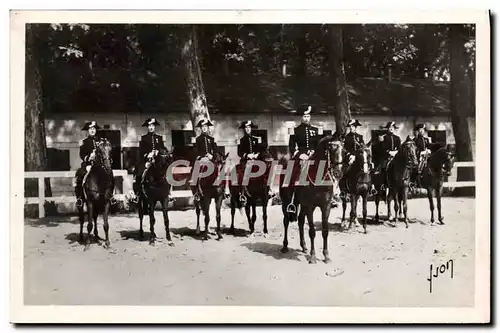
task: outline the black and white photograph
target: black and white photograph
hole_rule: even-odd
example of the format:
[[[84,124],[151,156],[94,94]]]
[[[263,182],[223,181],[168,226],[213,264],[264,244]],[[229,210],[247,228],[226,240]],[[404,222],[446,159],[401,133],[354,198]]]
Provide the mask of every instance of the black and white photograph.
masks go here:
[[[389,14],[379,11],[375,13],[290,11],[188,12],[49,12],[12,11],[11,16],[11,150],[19,153],[11,160],[11,321],[16,322],[215,322],[219,323],[370,322],[444,322],[485,323],[490,321],[490,31],[488,11]]]

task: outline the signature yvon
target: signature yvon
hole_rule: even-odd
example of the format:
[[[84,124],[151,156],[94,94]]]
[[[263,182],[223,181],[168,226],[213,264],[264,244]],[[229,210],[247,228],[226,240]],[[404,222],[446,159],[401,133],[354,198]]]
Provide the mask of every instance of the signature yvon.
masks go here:
[[[441,275],[448,271],[450,272],[451,279],[453,279],[454,266],[454,262],[451,258],[446,264],[442,264],[435,267],[435,272],[433,275],[433,264],[430,265],[429,272],[429,278],[426,279],[430,282],[429,283],[430,293],[432,293],[432,283],[433,277],[436,278],[441,274]]]

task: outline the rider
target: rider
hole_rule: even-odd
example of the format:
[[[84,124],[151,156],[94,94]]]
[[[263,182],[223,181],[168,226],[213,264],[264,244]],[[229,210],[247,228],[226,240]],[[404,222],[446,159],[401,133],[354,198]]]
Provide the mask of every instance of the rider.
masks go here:
[[[361,147],[365,145],[364,140],[362,135],[358,133],[358,127],[363,125],[356,119],[351,119],[347,125],[351,131],[345,136],[344,142],[344,146],[346,151],[346,156],[349,164],[345,168],[344,173],[346,174],[355,160],[356,151]]]
[[[144,176],[151,166],[151,160],[153,156],[158,153],[159,149],[166,149],[163,140],[162,136],[155,133],[156,127],[161,124],[154,118],[149,118],[142,124],[142,128],[147,126],[148,130],[147,134],[141,136],[139,148],[141,158],[145,164],[145,168],[143,172],[139,177],[141,177],[141,184],[145,180]],[[140,184],[137,182],[137,173],[134,176],[134,187],[137,193]]]
[[[260,153],[264,152],[264,147],[261,141],[262,141],[261,137],[253,136],[252,133],[252,129],[256,129],[259,127],[250,120],[248,121],[242,122],[239,128],[244,130],[244,136],[240,140],[240,144],[238,145],[237,152],[240,159],[240,163],[244,168],[248,160],[254,160],[258,158]],[[268,185],[268,193],[269,197],[273,197],[275,195],[271,189]],[[243,191],[247,192],[246,186],[243,186]]]
[[[387,171],[389,167],[392,160],[397,153],[401,145],[401,140],[399,136],[394,133],[397,128],[395,121],[390,121],[385,125],[380,128],[385,129],[389,132],[385,136],[382,144],[385,155],[385,163],[384,170],[386,175],[385,179],[386,181],[386,185],[388,185],[388,173]]]
[[[289,150],[291,159],[296,161],[301,160],[307,160],[311,157],[318,142],[322,134],[320,129],[310,124],[312,108],[311,106],[301,106],[298,111],[302,117],[302,122],[299,126],[295,127],[289,141]],[[338,204],[338,200],[332,195],[331,204],[336,205]],[[294,189],[293,193],[295,193]]]
[[[80,149],[79,155],[82,160],[81,167],[76,171],[75,178],[75,192],[77,199],[77,206],[83,206],[83,180],[88,172],[90,171],[93,159],[95,158],[95,150],[98,143],[100,139],[96,134],[98,129],[101,129],[95,121],[90,121],[85,123],[81,130],[88,131],[88,135],[82,142]]]
[[[426,129],[425,124],[419,124],[414,128],[417,133],[415,140],[416,150],[417,150],[418,164],[416,179],[417,185],[420,186],[420,177],[425,163],[428,157],[431,152],[430,148],[431,144],[431,139],[425,136]]]
[[[209,135],[209,126],[213,126],[212,122],[208,119],[201,119],[198,123],[196,127],[201,128],[201,134],[197,137],[195,142],[196,160],[205,159],[211,161],[213,160],[214,155],[217,151],[217,146],[213,137]],[[201,190],[199,186],[199,178],[197,181],[196,188],[195,199],[199,200],[198,199],[201,194]]]

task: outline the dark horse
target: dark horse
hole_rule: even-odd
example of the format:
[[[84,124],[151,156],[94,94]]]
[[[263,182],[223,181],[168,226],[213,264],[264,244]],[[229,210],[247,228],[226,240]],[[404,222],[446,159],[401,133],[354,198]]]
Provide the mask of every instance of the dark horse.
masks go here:
[[[349,200],[351,205],[350,220],[349,225],[347,229],[350,229],[353,221],[358,225],[357,218],[357,203],[360,196],[363,202],[363,225],[364,233],[368,232],[366,229],[367,207],[368,195],[376,192],[372,192],[372,182],[371,177],[372,165],[370,149],[365,146],[361,146],[356,152],[354,161],[343,176],[339,183],[340,188],[343,194],[341,197],[343,210],[341,224],[344,230],[345,214],[348,200],[347,195],[350,195]]]
[[[162,209],[167,241],[171,242],[169,227],[168,208],[171,185],[167,178],[167,171],[168,167],[172,161],[172,155],[165,149],[161,149],[148,161],[151,165],[147,170],[143,167],[138,169],[138,184],[140,184],[138,199],[138,209],[140,224],[140,238],[144,239],[143,220],[145,214],[149,214],[150,228],[150,236],[149,243],[153,246],[157,237],[154,230],[155,222],[154,212],[157,202],[160,202]],[[142,166],[142,162],[138,165]]]
[[[421,180],[422,187],[426,188],[430,206],[431,216],[431,223],[434,223],[434,213],[433,190],[436,194],[438,215],[439,224],[444,224],[441,209],[441,199],[444,177],[446,176],[450,176],[454,163],[454,155],[444,147],[442,147],[430,155],[422,171]]]
[[[407,206],[409,185],[411,173],[417,164],[416,147],[414,140],[408,139],[403,143],[402,143],[397,153],[391,162],[387,170],[388,176],[388,183],[389,191],[387,203],[388,211],[388,218],[389,222],[394,222],[394,227],[400,209],[404,214],[404,221],[407,229],[408,227]],[[393,199],[394,201],[395,218],[392,216],[390,204]]]
[[[104,247],[108,249],[110,245],[109,236],[109,227],[108,218],[114,187],[114,179],[111,165],[112,165],[111,153],[112,147],[111,143],[105,139],[101,139],[97,144],[95,151],[95,157],[90,170],[83,179],[83,197],[87,207],[88,221],[88,236],[86,241],[85,250],[89,249],[91,241],[91,234],[93,229],[96,240],[99,244],[100,239],[98,234],[97,219],[99,213],[103,214],[103,226],[105,233],[105,240]],[[78,207],[78,211],[80,222],[80,241],[83,241],[83,234],[84,214],[83,205]]]
[[[261,176],[250,178],[246,187],[246,191],[242,184],[245,168],[242,164],[235,166],[238,177],[238,184],[231,184],[231,231],[234,235],[234,217],[237,206],[240,207],[244,205],[251,235],[255,231],[256,213],[256,207],[259,199],[262,205],[263,221],[264,226],[263,231],[266,237],[268,233],[267,222],[267,207],[269,199],[268,184],[268,178],[271,166],[274,159],[268,149],[267,149],[259,154],[258,161],[264,162],[266,166],[264,173]],[[254,165],[252,171],[257,172],[258,167]],[[250,209],[252,209],[252,215],[250,215]],[[250,161],[246,163],[251,163]]]
[[[218,236],[217,240],[222,239],[221,224],[221,211],[222,203],[225,197],[225,181],[221,181],[217,185],[217,181],[221,172],[224,172],[225,162],[229,154],[224,155],[219,152],[215,152],[212,161],[215,170],[209,175],[198,180],[199,193],[197,195],[197,186],[190,186],[195,197],[194,203],[197,216],[197,224],[196,235],[200,234],[200,212],[202,211],[204,216],[205,228],[203,235],[203,240],[208,240],[208,228],[210,220],[209,210],[212,199],[215,201],[216,209],[216,217],[217,227],[216,231]],[[202,164],[199,171],[204,172],[206,167]],[[193,169],[191,173],[192,176]]]
[[[306,216],[308,221],[311,246],[309,263],[316,263],[315,243],[314,242],[316,231],[313,218],[313,213],[316,207],[321,208],[322,216],[323,254],[326,263],[330,262],[327,239],[329,231],[328,223],[331,207],[331,200],[334,190],[332,185],[337,182],[340,177],[342,166],[343,147],[341,142],[336,140],[331,136],[326,136],[319,141],[314,153],[309,160],[314,162],[309,168],[307,175],[307,183],[305,186],[295,187],[295,195],[292,194],[294,187],[283,187],[284,175],[280,176],[280,194],[282,201],[282,209],[284,216],[283,220],[285,231],[282,252],[284,253],[288,251],[288,226],[290,221],[294,221],[296,210],[289,204],[298,205],[299,212],[298,216],[300,243],[303,253],[307,252],[304,236],[304,226]],[[301,166],[297,160],[293,165],[294,171],[301,169]],[[318,180],[326,182],[323,184],[318,184]],[[320,162],[324,168],[319,167]]]

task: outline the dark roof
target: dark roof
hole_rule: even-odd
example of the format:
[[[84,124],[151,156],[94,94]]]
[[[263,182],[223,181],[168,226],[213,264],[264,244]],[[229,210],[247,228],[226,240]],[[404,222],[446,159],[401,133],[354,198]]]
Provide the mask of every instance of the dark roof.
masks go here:
[[[288,77],[277,75],[256,76],[248,75],[217,75],[205,74],[203,78],[210,113],[246,113],[251,112],[268,113],[290,113],[302,104],[311,104],[318,112],[329,113],[335,112],[335,89],[333,80],[328,76]],[[395,79],[390,82],[383,78],[358,78],[347,83],[352,115],[368,114],[407,115],[449,115],[449,83],[415,78]],[[118,93],[97,93],[90,89],[75,91],[63,91],[56,99],[59,103],[53,112],[79,112],[103,110],[111,112],[144,113],[163,112],[187,112],[188,106],[183,77],[177,73],[164,78],[152,78],[146,87],[132,95],[122,96]]]

